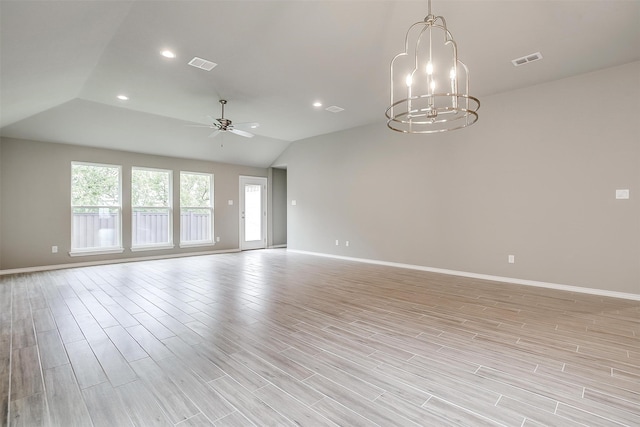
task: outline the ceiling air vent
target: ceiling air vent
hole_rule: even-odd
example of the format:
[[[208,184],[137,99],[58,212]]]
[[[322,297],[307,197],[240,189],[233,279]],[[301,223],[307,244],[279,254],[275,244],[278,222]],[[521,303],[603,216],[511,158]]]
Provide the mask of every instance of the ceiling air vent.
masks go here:
[[[211,71],[217,64],[207,60],[198,57],[194,57],[188,64],[194,67],[202,69],[207,71]]]
[[[520,58],[514,59],[511,61],[515,67],[519,66],[532,62],[542,59],[542,56],[540,52],[535,53],[524,56]]]
[[[340,107],[336,106],[333,106],[326,108],[326,111],[332,112],[333,113],[337,113],[343,111],[344,109]]]

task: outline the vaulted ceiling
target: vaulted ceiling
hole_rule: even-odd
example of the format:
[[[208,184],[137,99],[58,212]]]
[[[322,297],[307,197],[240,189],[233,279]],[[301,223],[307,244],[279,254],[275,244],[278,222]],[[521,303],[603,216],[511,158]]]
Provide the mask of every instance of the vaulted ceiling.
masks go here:
[[[180,1],[0,1],[0,135],[9,137],[74,144],[266,167],[293,141],[384,120],[388,99],[389,60],[404,48],[404,36],[409,26],[427,15],[427,1],[386,0]],[[433,0],[433,14],[444,16],[459,48],[459,55],[471,71],[471,94],[480,98],[494,94],[640,60],[640,0]],[[207,116],[220,117],[219,99],[228,99],[224,116],[237,122],[259,122],[254,139],[227,133],[209,139],[210,129],[188,125],[211,123]],[[510,60],[540,51],[544,60],[515,68]],[[196,56],[219,64],[209,72],[186,64]],[[598,105],[595,99],[592,108],[586,107],[585,114],[613,106]],[[168,48],[178,56],[170,60],[159,53]],[[324,109],[336,105],[345,110],[335,114]],[[126,93],[127,102],[115,98]],[[323,107],[313,107],[315,100],[323,103]]]

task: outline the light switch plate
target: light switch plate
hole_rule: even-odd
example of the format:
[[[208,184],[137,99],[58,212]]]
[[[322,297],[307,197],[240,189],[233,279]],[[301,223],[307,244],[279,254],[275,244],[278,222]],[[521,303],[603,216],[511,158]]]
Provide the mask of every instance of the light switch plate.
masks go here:
[[[234,204],[234,201],[232,200],[228,200],[228,205],[230,206]]]
[[[291,203],[292,206],[296,206],[297,205],[297,201],[296,200],[292,200]]]
[[[630,197],[630,190],[628,189],[617,189],[616,192],[616,199],[629,199]]]

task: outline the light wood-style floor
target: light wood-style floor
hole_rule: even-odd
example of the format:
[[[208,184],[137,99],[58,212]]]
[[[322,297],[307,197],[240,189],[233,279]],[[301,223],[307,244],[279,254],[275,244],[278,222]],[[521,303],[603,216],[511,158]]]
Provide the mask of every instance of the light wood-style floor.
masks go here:
[[[640,426],[640,302],[507,284],[322,258],[279,250],[270,250],[72,269],[0,277],[0,425],[107,426],[295,426],[595,426]]]

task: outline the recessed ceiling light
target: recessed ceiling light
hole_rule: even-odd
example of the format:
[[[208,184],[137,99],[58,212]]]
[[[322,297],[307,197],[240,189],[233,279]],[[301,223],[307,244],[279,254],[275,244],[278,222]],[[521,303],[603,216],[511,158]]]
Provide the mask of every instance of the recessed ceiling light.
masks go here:
[[[313,106],[316,107],[321,107],[322,105],[322,103],[318,101],[317,101],[313,103]]]
[[[125,95],[121,94],[116,97],[120,100],[125,101],[129,100],[129,97]]]
[[[161,55],[167,58],[174,59],[172,58],[176,58],[176,54],[173,52],[169,50],[163,50],[161,53]]]

